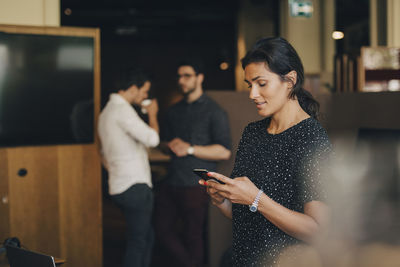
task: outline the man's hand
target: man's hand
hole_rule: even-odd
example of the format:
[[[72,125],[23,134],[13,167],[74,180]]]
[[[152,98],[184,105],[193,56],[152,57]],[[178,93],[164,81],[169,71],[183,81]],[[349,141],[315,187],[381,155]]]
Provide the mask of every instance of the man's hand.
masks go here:
[[[157,100],[156,99],[152,99],[151,103],[147,106],[143,107],[147,110],[148,114],[149,122],[149,126],[154,129],[158,134],[159,132],[159,126],[157,118],[157,114],[159,109]]]
[[[149,105],[144,107],[148,113],[149,117],[156,117],[159,109],[157,99],[152,99],[150,104]]]
[[[169,142],[168,145],[168,146],[170,149],[176,156],[181,157],[188,156],[187,151],[190,146],[190,144],[186,142],[179,138],[175,138]]]

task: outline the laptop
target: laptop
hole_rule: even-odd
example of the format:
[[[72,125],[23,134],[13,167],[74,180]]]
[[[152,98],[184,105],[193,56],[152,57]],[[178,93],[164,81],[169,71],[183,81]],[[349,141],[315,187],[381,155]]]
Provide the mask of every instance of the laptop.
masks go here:
[[[53,257],[48,255],[43,254],[27,250],[22,248],[11,246],[6,246],[6,251],[8,260],[11,267],[56,267],[55,261]]]

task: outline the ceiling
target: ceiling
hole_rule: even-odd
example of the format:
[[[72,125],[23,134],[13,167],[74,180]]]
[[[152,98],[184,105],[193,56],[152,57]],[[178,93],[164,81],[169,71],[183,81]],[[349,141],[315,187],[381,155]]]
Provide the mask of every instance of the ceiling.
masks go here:
[[[231,40],[234,38],[238,5],[238,0],[226,0],[214,1],[210,0],[196,1],[180,1],[176,0],[172,1],[114,0],[61,0],[61,25],[68,26],[101,27],[103,33],[110,37],[115,37],[122,36],[135,39],[155,41],[160,40],[202,40],[204,41],[211,40],[215,41],[228,38]]]

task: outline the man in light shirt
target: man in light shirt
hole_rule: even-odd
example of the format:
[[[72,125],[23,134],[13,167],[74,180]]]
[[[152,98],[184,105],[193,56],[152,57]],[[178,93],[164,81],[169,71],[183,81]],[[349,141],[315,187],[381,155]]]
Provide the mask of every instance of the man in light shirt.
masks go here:
[[[101,143],[101,152],[104,164],[109,174],[109,192],[113,201],[123,210],[127,223],[127,242],[123,267],[139,266],[150,266],[153,235],[151,221],[153,206],[153,199],[151,174],[147,151],[147,147],[156,147],[159,143],[159,128],[157,120],[158,105],[156,99],[152,100],[150,105],[143,107],[147,110],[149,121],[148,125],[141,119],[132,106],[132,104],[141,105],[142,101],[148,97],[148,92],[151,86],[149,79],[142,72],[132,71],[127,73],[123,79],[123,88],[111,94],[108,102],[99,117],[98,132]]]

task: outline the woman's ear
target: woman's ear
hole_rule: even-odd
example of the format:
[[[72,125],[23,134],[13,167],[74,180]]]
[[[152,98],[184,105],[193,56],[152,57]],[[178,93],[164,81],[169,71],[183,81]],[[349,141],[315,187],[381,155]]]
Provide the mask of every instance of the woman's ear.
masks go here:
[[[285,76],[287,80],[287,81],[291,83],[291,86],[288,88],[293,88],[297,81],[297,72],[293,70],[291,71],[285,75]]]

